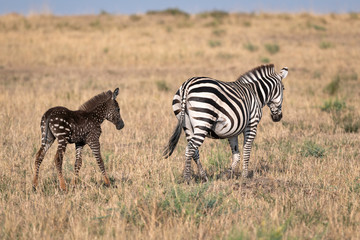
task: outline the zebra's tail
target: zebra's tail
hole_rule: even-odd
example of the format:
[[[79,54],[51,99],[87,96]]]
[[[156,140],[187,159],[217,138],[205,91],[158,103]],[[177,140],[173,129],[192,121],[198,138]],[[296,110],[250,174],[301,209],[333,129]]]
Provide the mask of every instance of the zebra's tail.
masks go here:
[[[181,108],[180,117],[171,137],[170,138],[168,144],[164,149],[163,154],[164,157],[167,158],[172,154],[178,142],[181,135],[182,129],[184,127],[185,123],[185,114],[186,102],[187,92],[186,87],[184,90],[183,88],[182,97]]]
[[[168,158],[173,152],[176,146],[181,135],[183,124],[183,118],[181,117],[178,121],[178,123],[172,135],[169,140],[168,145],[164,148],[163,155],[166,158]]]

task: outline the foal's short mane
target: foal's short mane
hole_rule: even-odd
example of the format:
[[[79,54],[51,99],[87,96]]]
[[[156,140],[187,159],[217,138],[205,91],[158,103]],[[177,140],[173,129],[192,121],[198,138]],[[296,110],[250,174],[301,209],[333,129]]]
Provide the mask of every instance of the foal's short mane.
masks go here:
[[[266,65],[262,65],[252,69],[253,70],[247,71],[247,72],[243,74],[238,77],[237,81],[241,81],[244,77],[249,76],[251,80],[251,76],[249,75],[254,75],[256,76],[258,72],[262,72],[266,74],[266,76],[268,76],[274,74],[275,70],[274,68],[274,64],[268,64]]]
[[[112,93],[109,89],[109,91],[101,93],[93,97],[79,107],[79,110],[85,111],[89,112],[93,110],[99,105],[109,100],[112,96]]]

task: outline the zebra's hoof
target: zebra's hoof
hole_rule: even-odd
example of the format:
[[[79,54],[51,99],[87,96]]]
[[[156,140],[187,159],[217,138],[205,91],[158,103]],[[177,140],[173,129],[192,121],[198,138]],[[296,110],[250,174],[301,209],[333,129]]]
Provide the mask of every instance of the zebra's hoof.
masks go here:
[[[242,172],[242,177],[245,178],[252,178],[253,176],[253,171],[245,171],[247,172]]]
[[[190,185],[191,181],[191,177],[189,177],[185,176],[184,178],[184,182],[188,185]]]
[[[235,177],[235,173],[231,168],[229,169],[228,170],[224,172],[224,177],[227,179],[231,179]]]
[[[205,183],[209,181],[207,176],[206,176],[204,177],[203,178],[203,182],[205,182]]]

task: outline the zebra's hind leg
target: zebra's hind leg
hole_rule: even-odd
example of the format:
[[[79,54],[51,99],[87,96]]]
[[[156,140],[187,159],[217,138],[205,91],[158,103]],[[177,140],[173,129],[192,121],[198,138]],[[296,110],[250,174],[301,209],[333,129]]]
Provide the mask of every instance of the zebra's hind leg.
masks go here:
[[[185,182],[188,184],[190,183],[191,177],[191,160],[193,157],[196,151],[198,151],[197,147],[196,147],[192,141],[193,140],[190,140],[186,148],[185,157],[184,178]]]
[[[240,156],[238,144],[238,136],[235,136],[228,139],[231,148],[232,154],[232,162],[229,174],[230,175],[229,178],[231,178],[236,171],[237,166],[240,160]]]
[[[193,160],[194,160],[198,167],[198,170],[200,175],[203,180],[203,181],[207,182],[208,180],[207,175],[203,168],[202,167],[200,160],[199,154],[199,150],[197,148],[193,156]]]

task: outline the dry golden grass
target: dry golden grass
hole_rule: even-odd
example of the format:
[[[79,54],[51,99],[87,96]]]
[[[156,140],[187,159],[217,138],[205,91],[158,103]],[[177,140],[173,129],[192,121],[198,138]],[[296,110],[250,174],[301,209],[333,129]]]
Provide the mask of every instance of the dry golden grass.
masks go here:
[[[71,17],[6,15],[0,17],[0,132],[1,136],[0,167],[0,239],[160,239],[279,239],[283,238],[316,239],[360,239],[360,139],[359,135],[360,107],[360,44],[360,18],[359,14],[323,15],[298,14],[294,15],[242,14],[214,17],[210,15],[182,16],[160,15],[117,16],[105,15]],[[176,123],[171,108],[173,94],[184,80],[193,76],[208,76],[227,81],[234,81],[239,74],[265,62],[273,62],[278,70],[285,66],[289,67],[289,75],[285,81],[284,117],[280,123],[272,123],[266,108],[253,148],[250,164],[255,176],[250,179],[217,179],[217,175],[230,165],[230,148],[225,140],[206,140],[200,151],[202,162],[211,179],[209,183],[203,184],[194,179],[190,186],[181,183],[184,160],[185,139],[181,139],[172,157],[165,161],[160,155]],[[80,172],[81,182],[74,191],[63,193],[59,190],[53,161],[55,146],[51,148],[41,166],[39,187],[37,193],[32,192],[31,183],[35,153],[40,147],[40,118],[49,107],[60,105],[76,110],[84,101],[97,94],[120,86],[119,102],[126,128],[119,132],[108,121],[103,124],[102,153],[113,186],[109,188],[103,187],[100,172],[88,148],[84,152],[84,164]],[[69,145],[63,165],[67,183],[72,179],[75,154],[73,145]]]

